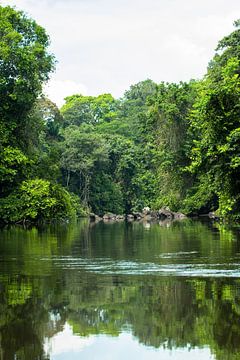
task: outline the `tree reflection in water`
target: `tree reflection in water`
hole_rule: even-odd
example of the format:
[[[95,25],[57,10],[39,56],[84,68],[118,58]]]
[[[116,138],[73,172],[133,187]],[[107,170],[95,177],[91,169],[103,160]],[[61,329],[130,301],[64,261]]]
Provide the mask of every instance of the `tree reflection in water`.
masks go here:
[[[147,229],[141,224],[105,224],[91,225],[86,220],[73,225],[26,229],[17,227],[1,230],[0,295],[0,321],[1,359],[48,359],[46,343],[69,328],[78,344],[91,344],[91,335],[101,334],[120,339],[121,334],[130,333],[142,344],[149,347],[172,349],[173,353],[179,348],[203,348],[208,347],[217,360],[227,359],[234,360],[240,358],[240,278],[218,276],[218,270],[227,270],[240,264],[238,229],[224,227],[216,224],[187,221],[173,224],[169,227],[152,224]],[[152,263],[156,266],[173,266],[189,264],[194,268],[207,266],[217,270],[210,276],[177,276],[163,276],[151,271]],[[137,269],[150,264],[146,274],[136,271],[125,274],[119,271],[118,263],[125,264],[137,264]]]

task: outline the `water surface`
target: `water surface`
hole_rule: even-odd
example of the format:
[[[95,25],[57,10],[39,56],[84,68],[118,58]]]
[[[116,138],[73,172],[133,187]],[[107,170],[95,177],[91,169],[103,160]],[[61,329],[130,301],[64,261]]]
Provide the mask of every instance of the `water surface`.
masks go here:
[[[210,360],[234,360],[240,358],[240,231],[238,227],[230,227],[214,223],[189,220],[170,223],[101,223],[95,224],[84,220],[73,224],[49,226],[27,229],[17,226],[0,230],[0,360],[50,359],[55,360],[95,360],[141,359]]]

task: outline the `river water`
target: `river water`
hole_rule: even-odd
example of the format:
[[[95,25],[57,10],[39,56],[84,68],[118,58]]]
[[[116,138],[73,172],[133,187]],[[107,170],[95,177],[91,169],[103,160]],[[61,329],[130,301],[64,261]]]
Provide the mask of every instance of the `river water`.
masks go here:
[[[157,359],[166,360],[233,360],[240,359],[240,227],[232,227],[215,223],[187,219],[180,222],[140,223],[91,223],[87,220],[82,220],[74,224],[58,225],[26,229],[18,226],[0,229],[0,360],[78,360],[120,360],[124,359],[153,360]]]

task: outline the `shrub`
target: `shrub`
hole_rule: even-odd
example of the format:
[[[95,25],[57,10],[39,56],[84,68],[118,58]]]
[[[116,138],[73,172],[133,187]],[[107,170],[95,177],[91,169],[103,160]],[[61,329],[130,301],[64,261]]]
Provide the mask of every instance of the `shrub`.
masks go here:
[[[73,218],[76,214],[76,208],[71,196],[66,190],[59,185],[53,184],[46,180],[38,179],[34,179],[32,180],[23,181],[20,185],[18,189],[5,198],[0,199],[0,218],[6,222],[16,222],[33,221],[50,220],[64,218]]]

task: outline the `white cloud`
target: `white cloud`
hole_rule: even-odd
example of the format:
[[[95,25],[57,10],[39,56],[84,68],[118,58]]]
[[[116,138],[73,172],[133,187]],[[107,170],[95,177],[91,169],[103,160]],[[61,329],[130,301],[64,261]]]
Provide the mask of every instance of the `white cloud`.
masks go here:
[[[44,346],[44,350],[46,354],[51,354],[52,357],[63,353],[74,352],[81,352],[82,349],[89,346],[95,341],[91,338],[84,338],[73,334],[73,333],[72,329],[68,323],[66,323],[62,332],[60,332],[53,336],[53,338],[47,339],[45,341]]]
[[[218,40],[233,30],[232,22],[240,17],[240,11],[239,0],[175,0],[70,0],[66,1],[58,0],[44,0],[40,1],[26,0],[6,0],[1,3],[16,5],[26,11],[41,24],[45,27],[51,38],[51,50],[56,56],[58,63],[55,80],[59,81],[68,80],[78,84],[83,84],[91,95],[109,92],[118,97],[133,83],[149,78],[157,82],[163,81],[176,82],[193,78],[201,78],[205,72],[208,62],[212,57]],[[57,89],[52,92],[57,93],[59,84],[55,84]]]
[[[70,95],[77,94],[87,95],[87,88],[82,84],[75,82],[71,80],[50,80],[48,84],[44,87],[44,94],[55,103],[60,107],[64,104],[64,98]]]

